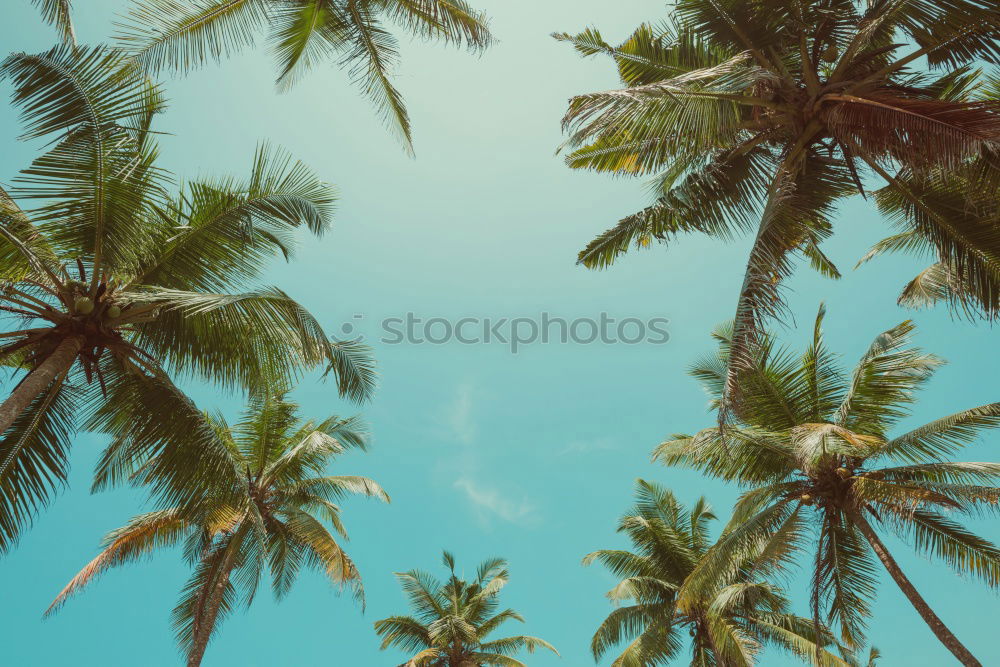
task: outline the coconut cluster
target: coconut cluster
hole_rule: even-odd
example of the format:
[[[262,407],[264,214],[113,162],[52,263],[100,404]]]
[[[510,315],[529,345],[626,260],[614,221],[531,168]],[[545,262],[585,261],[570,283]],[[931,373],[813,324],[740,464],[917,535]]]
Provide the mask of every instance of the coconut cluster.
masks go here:
[[[70,280],[66,286],[75,295],[73,301],[73,313],[81,315],[88,315],[92,314],[100,303],[107,305],[103,311],[103,316],[112,320],[118,319],[122,313],[122,307],[110,299],[104,299],[97,302],[88,294],[88,285],[84,282],[80,280]]]
[[[840,482],[846,482],[855,477],[855,471],[851,468],[840,466],[832,470],[835,479],[831,476],[825,474],[820,477],[815,488],[811,490],[821,496],[825,496],[832,493],[836,495],[845,485]],[[816,498],[813,493],[803,492],[799,497],[800,503],[804,505],[812,505],[816,502]],[[872,476],[871,473],[864,473],[864,476]]]

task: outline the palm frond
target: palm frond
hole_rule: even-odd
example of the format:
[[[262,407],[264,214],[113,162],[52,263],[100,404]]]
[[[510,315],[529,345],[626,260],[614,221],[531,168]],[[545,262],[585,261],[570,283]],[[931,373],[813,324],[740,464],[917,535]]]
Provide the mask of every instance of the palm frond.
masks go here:
[[[364,592],[359,571],[353,562],[323,525],[308,513],[299,511],[291,511],[286,508],[286,525],[292,536],[307,548],[310,555],[310,561],[333,583],[350,588],[356,600],[363,603],[364,599]]]
[[[18,539],[22,531],[31,521],[35,513],[50,500],[54,492],[67,481],[69,470],[68,454],[72,436],[76,433],[75,417],[81,402],[80,389],[68,383],[64,373],[37,396],[7,431],[0,442],[0,552],[7,552]]]
[[[408,616],[394,616],[376,621],[374,625],[376,634],[382,638],[381,650],[394,647],[405,652],[418,652],[423,649],[430,647],[432,642],[427,627],[416,619]]]
[[[828,516],[822,526],[817,552],[813,583],[813,606],[818,609],[825,602],[829,609],[829,622],[839,625],[842,640],[848,647],[855,647],[862,643],[867,626],[867,618],[871,613],[868,601],[874,596],[876,582],[875,567],[867,544],[854,527],[841,516]]]
[[[257,35],[270,18],[271,12],[268,0],[143,0],[130,8],[126,17],[119,23],[116,38],[122,45],[124,52],[143,67],[153,73],[166,69],[189,71],[214,60],[229,56],[254,43]]]
[[[6,58],[0,68],[0,76],[10,80],[14,86],[13,103],[18,107],[26,127],[22,139],[35,138],[66,133],[85,126],[93,132],[110,124],[122,124],[137,113],[136,102],[150,98],[150,90],[142,73],[124,59],[118,52],[102,47],[83,47],[75,49],[63,44],[40,54],[15,53]]]
[[[215,291],[246,284],[259,276],[276,251],[289,258],[294,250],[293,230],[304,226],[315,235],[322,235],[330,226],[337,193],[331,186],[323,182],[307,167],[284,152],[263,144],[257,148],[249,178],[243,180],[225,179],[196,181],[188,184],[178,201],[157,211],[159,228],[150,240],[150,252],[138,269],[132,283],[173,289]]]
[[[907,413],[906,406],[913,401],[912,391],[923,384],[943,362],[935,356],[923,353],[919,348],[909,347],[914,325],[908,320],[879,335],[873,342],[854,370],[851,386],[838,411],[837,421],[854,431],[882,435],[888,427]]]
[[[342,8],[339,3],[329,0],[310,0],[302,3],[278,3],[274,9],[271,24],[272,42],[279,68],[277,80],[279,87],[286,89],[295,83],[306,71],[344,49],[348,42],[348,25]]]
[[[87,428],[111,435],[112,439],[96,465],[92,490],[103,490],[126,483],[144,486],[164,503],[181,507],[200,506],[207,484],[216,490],[212,495],[217,497],[219,489],[237,489],[240,474],[238,454],[232,450],[229,438],[224,435],[224,424],[200,411],[187,396],[164,376],[149,376],[135,371],[109,366],[106,373],[109,380],[107,398],[100,398],[86,424]]]
[[[389,17],[407,27],[412,34],[431,39],[437,38],[458,45],[463,45],[473,51],[480,51],[490,46],[493,40],[485,14],[474,9],[465,0],[398,0],[384,4]]]
[[[72,0],[33,0],[33,4],[39,7],[45,21],[56,27],[63,42],[71,46],[76,47],[76,37],[72,20]]]
[[[108,569],[140,559],[155,549],[173,546],[182,538],[189,526],[175,509],[159,510],[134,517],[125,526],[110,533],[104,538],[101,553],[85,566],[60,592],[45,612],[45,617],[57,611],[69,597],[80,592],[84,587]]]
[[[1000,426],[1000,403],[992,403],[963,411],[935,420],[888,441],[879,451],[877,456],[917,463],[936,459],[953,454],[979,437],[982,431]]]
[[[412,155],[412,136],[409,116],[401,95],[390,80],[392,71],[397,65],[399,56],[397,40],[383,27],[369,5],[352,2],[346,5],[347,34],[352,46],[342,60],[342,65],[347,67],[352,80],[376,106],[384,121],[396,131],[405,149]]]
[[[147,287],[126,295],[131,301],[156,312],[153,321],[136,323],[136,341],[174,373],[210,378],[224,386],[262,387],[275,380],[289,381],[302,369],[307,369],[334,357],[333,348],[319,324],[308,311],[278,288],[266,288],[240,294],[215,294],[154,287]]]
[[[589,268],[606,268],[632,245],[647,247],[654,239],[664,244],[679,233],[700,232],[715,236],[730,237],[735,229],[748,229],[751,215],[761,201],[766,185],[764,170],[766,160],[762,151],[751,149],[715,152],[698,168],[686,175],[683,181],[663,194],[654,205],[623,219],[614,227],[593,240],[579,255],[578,261]],[[594,154],[587,156],[590,164],[608,164],[609,157],[614,157],[616,165],[621,158],[605,150],[596,163]],[[582,155],[579,151],[568,158],[572,162],[579,162]],[[629,156],[651,154],[646,149],[636,153],[629,151]],[[635,160],[629,160],[630,169]]]
[[[927,510],[916,509],[911,512],[901,513],[891,517],[889,522],[901,536],[907,539],[919,553],[924,553],[939,559],[961,575],[970,574],[992,588],[1000,587],[1000,550],[992,542],[973,533],[955,521],[939,513]]]

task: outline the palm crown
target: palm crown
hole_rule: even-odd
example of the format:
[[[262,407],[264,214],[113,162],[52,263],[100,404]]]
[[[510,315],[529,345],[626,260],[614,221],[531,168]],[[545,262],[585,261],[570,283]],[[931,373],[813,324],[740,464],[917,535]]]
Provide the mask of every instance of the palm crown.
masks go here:
[[[161,415],[183,400],[166,373],[218,382],[228,388],[260,386],[325,362],[337,377],[342,394],[358,400],[369,397],[375,381],[367,349],[356,343],[332,343],[310,313],[278,288],[251,286],[277,251],[289,255],[299,226],[320,235],[330,224],[334,192],[303,165],[265,147],[258,150],[248,179],[192,180],[171,197],[169,174],[158,167],[151,119],[164,106],[160,91],[118,56],[101,49],[60,47],[38,55],[15,54],[5,61],[0,72],[14,81],[14,98],[28,124],[26,136],[53,138],[54,145],[21,174],[11,194],[17,200],[42,203],[24,211],[0,189],[0,311],[8,317],[8,329],[0,335],[0,360],[27,373],[0,409],[0,549],[7,549],[35,508],[66,475],[66,451],[75,425],[91,416],[91,428],[146,419],[148,409]],[[123,413],[127,404],[140,409],[139,415]]]
[[[687,598],[681,608],[676,594],[712,545],[708,529],[710,521],[716,518],[705,498],[701,498],[687,511],[670,491],[655,483],[639,479],[636,484],[636,504],[620,521],[618,530],[629,538],[634,550],[600,550],[586,556],[584,563],[600,562],[622,579],[607,595],[613,602],[634,602],[614,610],[601,625],[590,643],[595,660],[599,660],[617,644],[629,642],[612,663],[613,667],[665,665],[677,657],[683,647],[682,632],[687,631],[691,639],[692,665],[751,666],[765,644],[770,644],[810,660],[818,652],[821,665],[845,665],[849,663],[821,648],[834,643],[827,628],[820,628],[820,646],[816,645],[813,621],[788,613],[788,602],[778,588],[761,580],[771,565],[766,552],[747,557],[743,565],[702,590],[699,596]]]
[[[398,130],[407,148],[411,148],[410,120],[401,95],[390,79],[399,59],[398,41],[384,24],[386,20],[394,22],[414,36],[441,40],[477,50],[487,47],[491,40],[485,17],[461,0],[176,0],[138,0],[123,24],[119,37],[123,50],[153,72],[163,69],[188,70],[212,59],[218,60],[254,43],[263,31],[268,33],[277,63],[279,87],[287,87],[320,61],[336,59],[360,88],[375,103],[386,120]]]
[[[455,559],[446,551],[442,559],[451,576],[443,584],[424,572],[414,570],[397,575],[416,616],[394,616],[375,622],[376,633],[383,638],[382,650],[391,646],[413,654],[404,667],[475,667],[485,665],[504,667],[523,667],[523,663],[511,657],[525,648],[529,653],[540,647],[558,653],[549,643],[539,638],[520,635],[491,640],[487,638],[509,619],[523,622],[522,616],[512,609],[499,610],[499,594],[509,578],[506,562],[498,557],[481,563],[472,582],[460,579],[455,572]]]
[[[766,320],[783,315],[782,281],[793,271],[793,255],[801,254],[826,275],[840,275],[818,245],[832,233],[835,205],[846,196],[864,192],[865,179],[878,178],[886,184],[875,196],[906,230],[926,241],[975,295],[992,285],[994,302],[1000,261],[1000,225],[988,223],[962,199],[971,191],[996,185],[995,153],[1000,141],[1000,104],[976,96],[981,77],[975,63],[1000,61],[1000,16],[992,0],[957,0],[946,2],[857,2],[853,0],[682,0],[676,4],[672,22],[659,26],[643,25],[620,47],[612,47],[593,28],[577,35],[558,34],[585,55],[610,54],[627,88],[573,97],[564,121],[574,151],[566,158],[570,166],[630,175],[655,174],[656,202],[593,240],[578,257],[588,267],[605,267],[633,244],[643,247],[688,231],[727,238],[752,229],[756,234],[737,301],[729,377],[720,418],[726,419],[739,368],[749,364]],[[942,172],[961,171],[943,198],[928,203],[923,196]]]
[[[812,585],[812,603],[817,619],[824,608],[831,623],[838,623],[844,643],[856,648],[862,641],[876,582],[873,555],[878,558],[937,636],[965,665],[979,664],[942,623],[905,576],[877,534],[876,527],[889,530],[912,544],[916,551],[941,559],[960,574],[975,576],[992,588],[1000,584],[1000,549],[966,529],[954,515],[997,512],[1000,488],[992,486],[1000,476],[1000,463],[957,463],[944,460],[971,442],[981,430],[1000,426],[1000,403],[992,403],[946,416],[893,437],[889,431],[908,414],[914,395],[942,362],[909,343],[913,325],[907,321],[878,336],[850,375],[843,372],[823,343],[820,310],[811,345],[799,359],[767,340],[741,382],[741,398],[735,424],[703,430],[693,436],[679,435],[657,447],[653,457],[665,463],[691,466],[712,475],[754,487],[741,497],[723,537],[698,567],[679,597],[698,596],[724,573],[738,570],[745,550],[769,549],[785,561],[804,548],[808,530],[818,529]],[[716,332],[722,352],[697,364],[692,371],[719,400],[733,333],[728,327]]]
[[[329,463],[349,449],[365,449],[366,437],[358,418],[329,417],[320,421],[298,419],[296,405],[288,401],[280,387],[253,400],[238,423],[231,426],[219,415],[202,414],[192,407],[176,417],[186,422],[186,434],[178,433],[175,450],[190,452],[195,449],[214,461],[209,474],[200,474],[198,488],[179,506],[170,503],[177,498],[163,490],[172,486],[173,452],[130,467],[123,457],[117,457],[118,473],[127,472],[134,483],[151,488],[159,499],[159,509],[136,517],[106,536],[102,552],[76,575],[51,604],[49,614],[105,570],[143,558],[155,549],[181,544],[195,569],[174,611],[173,622],[189,665],[199,665],[216,624],[242,599],[249,605],[265,570],[270,569],[274,594],[279,598],[288,591],[302,565],[316,568],[335,583],[352,587],[359,598],[362,592],[360,573],[323,521],[327,521],[338,535],[347,538],[338,502],[353,493],[389,500],[385,492],[373,480],[355,476],[328,476],[324,472]],[[121,440],[112,447],[112,457],[128,447]]]

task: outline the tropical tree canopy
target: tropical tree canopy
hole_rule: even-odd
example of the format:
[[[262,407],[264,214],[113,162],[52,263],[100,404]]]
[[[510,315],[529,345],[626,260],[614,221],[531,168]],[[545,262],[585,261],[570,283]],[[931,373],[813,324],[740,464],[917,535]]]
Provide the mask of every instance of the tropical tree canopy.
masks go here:
[[[330,341],[313,315],[281,290],[256,283],[274,254],[291,255],[295,231],[302,226],[318,236],[330,226],[335,192],[304,165],[264,145],[258,149],[247,177],[188,180],[171,195],[172,175],[157,165],[158,151],[151,122],[164,105],[162,92],[119,55],[103,49],[61,46],[39,55],[13,54],[1,64],[0,75],[10,80],[26,126],[25,138],[49,140],[48,150],[20,173],[9,193],[0,190],[0,311],[7,320],[0,338],[0,361],[23,376],[0,409],[0,551],[8,549],[34,512],[67,477],[67,451],[76,427],[109,428],[114,435],[155,415],[171,415],[187,403],[168,377],[206,379],[229,389],[262,387],[276,380],[289,381],[305,370],[323,364],[336,376],[341,394],[359,401],[372,395],[375,377],[367,347]]]
[[[524,667],[524,663],[512,657],[524,649],[531,654],[540,647],[559,653],[547,642],[536,637],[520,635],[494,639],[488,638],[506,622],[513,620],[524,622],[522,616],[512,609],[500,609],[498,597],[509,578],[506,560],[493,558],[480,563],[473,581],[462,580],[455,572],[455,560],[451,553],[444,552],[443,560],[450,573],[444,584],[427,573],[416,570],[396,574],[413,612],[413,616],[393,616],[375,622],[375,631],[383,639],[381,649],[393,647],[413,655],[402,667]]]
[[[288,400],[280,387],[273,387],[271,393],[252,399],[240,420],[230,426],[222,416],[199,412],[192,404],[175,418],[187,427],[174,429],[172,448],[143,463],[129,459],[133,435],[126,434],[114,442],[98,473],[99,485],[112,474],[125,474],[134,484],[151,489],[157,508],[138,516],[105,537],[100,554],[85,566],[58,595],[46,613],[51,613],[107,569],[142,559],[157,549],[181,545],[193,572],[172,615],[176,634],[190,666],[199,665],[208,642],[221,620],[241,602],[249,606],[266,571],[271,575],[273,593],[279,599],[287,593],[303,566],[313,567],[338,585],[351,587],[359,600],[364,595],[358,570],[335,537],[347,538],[338,503],[356,493],[389,502],[389,497],[376,482],[362,476],[328,476],[327,468],[338,456],[351,449],[366,449],[366,435],[360,419],[331,416],[320,421],[299,419],[298,406]],[[196,485],[182,489],[175,471],[178,456],[187,456],[189,466],[205,465]]]
[[[401,95],[391,81],[399,60],[399,42],[386,25],[388,20],[415,37],[440,40],[480,51],[492,42],[486,18],[463,0],[138,0],[123,21],[118,37],[124,51],[152,73],[167,69],[186,72],[211,60],[219,60],[252,45],[266,32],[276,60],[278,89],[287,89],[319,62],[333,60],[348,72],[351,79],[376,106],[385,121],[396,129],[408,150],[412,150],[410,120]]]
[[[702,497],[688,510],[668,490],[658,484],[639,479],[635,491],[636,504],[619,522],[618,531],[628,536],[633,550],[600,550],[586,556],[584,563],[602,562],[620,581],[607,595],[618,606],[599,627],[590,644],[595,660],[600,660],[618,644],[627,644],[611,664],[615,667],[650,667],[669,664],[683,653],[686,633],[690,638],[691,666],[724,665],[734,667],[754,665],[766,645],[774,646],[810,661],[818,654],[820,665],[846,665],[850,664],[822,647],[837,645],[828,629],[822,626],[817,634],[812,620],[789,613],[789,603],[778,588],[760,578],[773,568],[778,554],[764,551],[747,556],[741,567],[725,573],[712,587],[705,587],[679,605],[677,593],[711,546],[709,523],[716,518],[709,503]]]
[[[846,196],[865,192],[865,182],[882,182],[875,200],[903,230],[923,240],[962,283],[968,298],[996,315],[1000,268],[1000,227],[988,209],[966,204],[980,192],[996,193],[1000,106],[995,98],[983,98],[981,65],[1000,63],[1000,14],[993,0],[950,0],[946,2],[859,2],[855,0],[679,0],[666,24],[641,26],[620,46],[611,46],[596,29],[556,36],[587,56],[602,54],[614,59],[625,88],[574,96],[564,119],[571,168],[654,177],[655,202],[594,239],[579,255],[579,261],[591,268],[606,267],[630,247],[670,241],[679,233],[698,232],[725,239],[751,231],[755,236],[737,301],[728,375],[720,418],[727,419],[739,369],[751,365],[767,321],[786,314],[782,287],[800,254],[822,273],[835,278],[840,272],[819,248],[833,232],[836,207]]]
[[[894,435],[898,423],[910,414],[915,395],[943,362],[912,344],[913,324],[907,321],[877,336],[852,373],[843,371],[822,341],[823,308],[817,317],[812,343],[800,357],[766,339],[740,384],[741,394],[733,424],[708,428],[693,435],[676,435],[656,448],[653,458],[666,464],[692,467],[710,475],[751,487],[738,502],[722,537],[695,569],[679,596],[681,606],[715,588],[717,579],[740,570],[745,554],[765,549],[779,549],[785,562],[806,549],[815,533],[811,603],[815,616],[839,627],[842,642],[853,648],[862,645],[877,581],[877,557],[937,636],[966,665],[980,664],[937,617],[903,573],[878,535],[885,530],[908,542],[916,552],[942,561],[961,575],[976,578],[989,587],[1000,586],[1000,549],[962,524],[962,516],[996,513],[1000,505],[1000,463],[953,462],[949,459],[987,429],[1000,427],[1000,402],[964,410]],[[721,352],[696,364],[691,372],[719,402],[722,395],[733,337],[731,326],[715,331]]]

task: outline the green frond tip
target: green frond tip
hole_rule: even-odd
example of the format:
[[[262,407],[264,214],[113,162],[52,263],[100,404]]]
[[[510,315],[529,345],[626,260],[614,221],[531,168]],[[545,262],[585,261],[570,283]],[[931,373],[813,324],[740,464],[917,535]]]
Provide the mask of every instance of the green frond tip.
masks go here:
[[[32,0],[34,4],[40,9],[43,19],[48,23],[56,27],[63,42],[71,46],[76,47],[76,37],[72,19],[72,0]]]
[[[371,347],[358,340],[334,341],[330,343],[330,354],[326,374],[332,373],[336,377],[340,394],[358,402],[364,402],[372,399],[376,390],[378,375]]]

